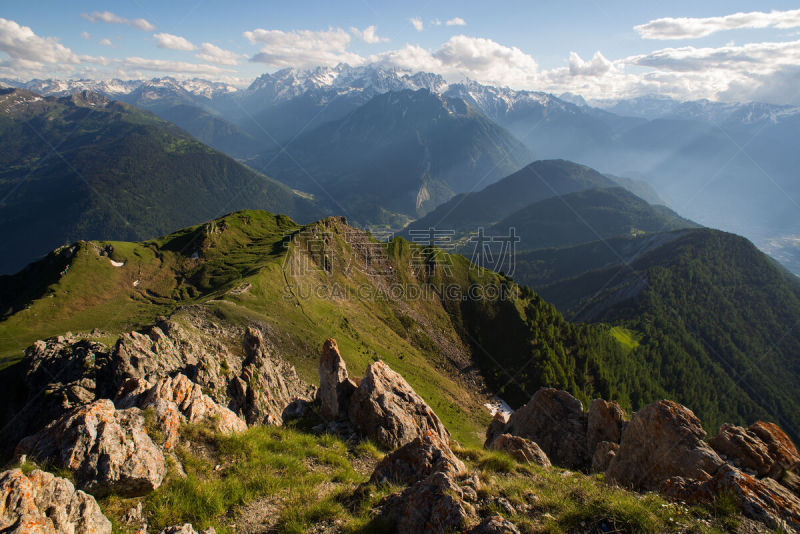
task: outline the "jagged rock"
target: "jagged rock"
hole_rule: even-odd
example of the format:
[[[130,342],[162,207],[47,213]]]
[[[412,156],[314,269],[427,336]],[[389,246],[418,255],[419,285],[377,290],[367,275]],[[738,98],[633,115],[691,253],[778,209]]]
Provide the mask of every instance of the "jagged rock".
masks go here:
[[[131,379],[143,379],[152,384],[179,373],[203,387],[214,402],[242,416],[248,424],[281,424],[283,410],[295,399],[309,397],[310,388],[299,379],[293,367],[285,362],[270,356],[261,333],[252,327],[242,333],[243,355],[229,349],[219,338],[225,335],[235,339],[235,332],[214,332],[214,326],[202,323],[190,329],[172,321],[163,321],[141,333],[135,332],[121,336],[113,352],[111,359],[115,384],[120,387]]]
[[[493,418],[488,427],[486,433],[486,439],[484,444],[487,448],[495,439],[495,438],[504,433],[508,422],[508,415],[498,411],[494,414]]]
[[[713,476],[703,481],[694,480],[679,476],[663,481],[658,491],[669,498],[686,502],[690,504],[711,503],[720,495],[726,494],[734,497],[740,509],[746,516],[764,523],[773,528],[781,528],[787,531],[800,531],[800,498],[771,478],[757,479],[729,465],[724,465]]]
[[[457,458],[446,444],[435,434],[429,432],[417,438],[384,457],[376,467],[370,479],[370,483],[392,482],[405,485],[410,485],[423,479],[435,472],[442,472],[452,476],[456,476],[464,472],[466,468],[462,461]]]
[[[45,340],[39,340],[26,349],[19,377],[25,398],[16,406],[11,407],[7,416],[13,422],[5,421],[4,434],[0,440],[0,447],[13,447],[22,438],[40,430],[49,423],[71,409],[94,401],[98,394],[110,393],[103,387],[111,382],[104,372],[107,362],[109,349],[102,344],[87,340],[82,340],[70,335]]]
[[[606,441],[602,441],[597,444],[592,457],[592,462],[590,470],[591,473],[598,473],[605,472],[613,459],[619,450],[619,444]]]
[[[718,435],[709,440],[709,445],[718,453],[724,456],[738,467],[751,470],[761,476],[769,474],[775,463],[770,456],[767,445],[755,434],[742,427],[728,424],[722,424]]]
[[[583,411],[582,403],[567,392],[550,388],[542,388],[535,393],[528,404],[521,407],[512,414],[505,429],[505,433],[526,438],[536,442],[545,453],[553,464],[573,469],[584,469],[588,463],[588,455],[586,449],[587,418]]]
[[[663,480],[676,476],[697,480],[705,480],[725,463],[704,440],[706,434],[698,418],[687,408],[672,401],[662,400],[649,405],[634,415],[623,433],[619,449],[612,460],[606,472],[607,477],[623,485],[646,490],[656,489]]]
[[[183,525],[175,526],[168,527],[162,530],[161,530],[159,534],[216,534],[216,530],[212,527],[200,532],[196,531],[191,524],[188,523]]]
[[[144,409],[152,406],[158,418],[159,424],[166,437],[164,449],[171,450],[177,442],[179,436],[178,431],[181,424],[207,421],[212,423],[215,430],[224,433],[244,432],[247,428],[247,424],[230,410],[218,405],[208,395],[204,394],[201,387],[181,374],[163,379],[150,388],[142,379],[133,379],[124,386],[122,391],[127,392],[117,399],[116,405],[123,408],[134,406]]]
[[[590,404],[588,412],[587,441],[587,451],[589,455],[593,455],[599,443],[605,441],[615,443],[619,443],[621,436],[624,423],[624,412],[617,402],[598,399],[594,399]]]
[[[475,527],[468,532],[471,534],[519,534],[520,532],[514,524],[499,515],[495,515],[486,518],[483,520]]]
[[[370,365],[358,388],[352,394],[349,405],[348,414],[351,423],[361,432],[370,438],[378,445],[388,450],[400,447],[429,431],[437,435],[448,447],[450,439],[449,433],[436,415],[399,374],[390,369],[384,362],[379,361]]]
[[[37,433],[22,440],[17,447],[16,454],[26,454],[39,460],[49,460],[61,467],[74,472],[76,480],[81,488],[96,496],[102,496],[112,492],[126,496],[136,496],[145,494],[159,487],[166,473],[165,457],[148,435],[144,427],[145,421],[139,409],[116,410],[110,400],[103,399],[72,410]]]
[[[75,490],[74,486],[67,480],[39,470],[34,470],[26,474],[19,468],[0,473],[0,531],[9,534],[110,534],[112,530],[111,523],[102,513],[94,498],[79,490]]]
[[[502,434],[494,439],[488,446],[489,449],[506,452],[520,462],[531,463],[542,466],[549,467],[551,463],[548,457],[536,443],[528,439],[508,434]]]
[[[452,477],[445,473],[436,472],[423,480],[415,483],[401,493],[390,496],[387,500],[383,513],[395,522],[395,532],[400,534],[439,533],[457,531],[463,527],[468,519],[469,514],[461,496],[461,490]]]
[[[749,427],[748,430],[760,438],[767,446],[768,452],[774,463],[769,474],[773,478],[777,479],[786,471],[791,471],[796,469],[800,464],[800,456],[795,446],[788,436],[775,423],[768,423],[759,421]]]
[[[320,403],[322,416],[327,419],[346,418],[350,399],[356,388],[356,384],[348,378],[348,374],[345,363],[339,352],[335,339],[327,339],[323,346],[318,368],[320,379],[320,387],[317,393],[317,397]]]

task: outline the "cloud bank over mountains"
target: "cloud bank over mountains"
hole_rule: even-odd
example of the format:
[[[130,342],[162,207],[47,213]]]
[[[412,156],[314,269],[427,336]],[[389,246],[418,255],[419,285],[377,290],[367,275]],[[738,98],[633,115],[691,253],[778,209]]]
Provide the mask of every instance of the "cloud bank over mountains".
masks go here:
[[[153,34],[147,37],[159,49],[187,53],[186,60],[144,58],[139,55],[115,58],[77,54],[54,38],[41,36],[12,20],[0,18],[0,54],[0,76],[22,79],[49,77],[143,78],[148,72],[169,73],[176,76],[202,76],[242,85],[250,80],[239,76],[242,64],[260,64],[266,71],[288,67],[334,66],[343,63],[355,66],[373,63],[410,72],[424,71],[438,73],[452,81],[468,78],[484,83],[557,93],[570,92],[589,98],[625,98],[657,93],[679,99],[762,100],[780,104],[800,102],[800,40],[754,42],[716,46],[697,46],[692,42],[619,58],[609,58],[599,50],[587,59],[572,51],[561,66],[543,70],[533,53],[488,38],[463,34],[466,21],[461,17],[425,22],[419,16],[408,20],[418,32],[427,32],[433,26],[454,28],[457,32],[435,47],[424,47],[414,43],[394,44],[373,25],[365,27],[284,30],[259,28],[242,30],[243,44],[251,49],[247,55],[207,42],[196,44],[181,35],[155,31],[155,25],[144,19],[127,19],[106,11],[81,15],[90,22],[125,25]],[[788,29],[800,27],[799,10],[739,13],[709,18],[660,18],[636,26],[631,30],[644,40],[696,40],[724,30],[769,28]]]

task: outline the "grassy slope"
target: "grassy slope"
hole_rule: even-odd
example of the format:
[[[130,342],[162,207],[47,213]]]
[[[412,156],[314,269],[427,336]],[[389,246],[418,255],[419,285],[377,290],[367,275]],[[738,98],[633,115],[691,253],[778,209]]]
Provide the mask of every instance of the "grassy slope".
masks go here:
[[[391,532],[391,525],[375,517],[375,508],[384,497],[404,488],[392,485],[358,487],[368,481],[372,467],[382,455],[373,445],[363,442],[354,447],[333,436],[308,433],[301,428],[255,427],[240,435],[226,436],[212,433],[199,425],[182,429],[185,443],[177,452],[186,472],[185,478],[171,471],[163,486],[145,498],[106,497],[99,502],[118,533],[134,532],[122,519],[127,510],[141,502],[153,530],[190,521],[196,529],[213,526],[220,534],[237,532],[237,527],[255,520],[274,533],[300,533],[326,527],[349,533]],[[590,530],[652,533],[681,532],[714,533],[734,530],[740,520],[724,500],[709,508],[691,508],[667,502],[655,494],[642,496],[604,484],[601,475],[590,476],[519,463],[502,453],[473,449],[456,449],[456,453],[482,481],[480,513],[498,513],[505,516],[526,533],[541,532],[555,533]],[[510,515],[491,500],[504,496],[519,511]]]

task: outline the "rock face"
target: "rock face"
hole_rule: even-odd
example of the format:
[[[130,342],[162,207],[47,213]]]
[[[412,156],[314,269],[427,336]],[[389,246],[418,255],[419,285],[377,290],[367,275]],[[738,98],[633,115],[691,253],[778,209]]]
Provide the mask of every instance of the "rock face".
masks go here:
[[[94,498],[80,490],[76,490],[69,481],[36,469],[25,475],[19,468],[0,473],[0,532],[12,534],[110,534],[112,530],[111,523],[102,513]]]
[[[584,469],[588,464],[588,455],[586,449],[587,419],[580,401],[566,392],[550,388],[542,388],[534,394],[529,403],[515,411],[510,417],[503,432],[525,438],[537,443],[555,465],[576,469]]]
[[[145,429],[145,421],[139,409],[116,410],[113,403],[106,399],[73,409],[37,433],[22,440],[17,447],[16,454],[25,454],[40,460],[49,460],[61,467],[73,471],[80,487],[96,496],[102,496],[112,492],[126,496],[143,495],[159,487],[167,471],[163,454],[150,438]]]
[[[687,408],[671,401],[663,400],[647,406],[634,415],[624,431],[619,448],[607,469],[606,475],[620,484],[638,489],[654,490],[664,481],[675,476],[698,480],[705,480],[725,463],[703,440],[706,434],[698,418]]]
[[[390,450],[400,447],[429,432],[437,435],[444,443],[449,445],[450,438],[449,433],[436,415],[399,374],[390,369],[384,362],[378,361],[369,366],[363,379],[351,397],[348,409],[349,420],[357,429],[385,449]]]
[[[520,462],[527,463],[531,463],[549,468],[551,464],[549,459],[542,449],[534,442],[518,436],[513,436],[509,434],[502,434],[494,439],[488,446],[489,449],[506,452]]]
[[[498,411],[494,415],[487,429],[485,442],[485,446],[487,446],[493,442],[495,438],[504,433],[507,425],[509,417],[505,414]]]
[[[622,433],[623,426],[625,423],[624,412],[617,402],[598,399],[594,399],[590,404],[588,412],[587,441],[587,452],[590,457],[594,455],[597,445],[601,442],[619,443]]]
[[[202,392],[202,388],[181,374],[163,379],[152,387],[142,379],[130,379],[123,387],[115,404],[119,408],[137,407],[143,409],[152,407],[158,419],[159,425],[165,436],[165,442],[158,444],[170,451],[177,442],[179,436],[178,431],[181,424],[209,421],[217,431],[224,433],[244,432],[247,428],[245,422],[228,409],[220,406]]]
[[[758,436],[742,427],[727,424],[723,424],[720,428],[719,434],[711,439],[709,443],[714,450],[725,457],[736,466],[753,472],[760,476],[764,476],[770,473],[775,463],[770,456],[767,444],[762,441]]]
[[[318,400],[321,406],[321,413],[324,418],[334,420],[347,416],[349,401],[356,388],[356,384],[348,378],[346,365],[339,352],[335,339],[327,339],[323,346],[318,368],[320,379],[320,387],[318,391]]]
[[[428,432],[384,457],[376,467],[370,479],[370,483],[377,483],[392,482],[405,485],[413,484],[427,477],[436,472],[442,472],[452,477],[463,473],[466,468],[462,461],[457,458],[446,444],[434,433]]]
[[[170,321],[162,322],[141,333],[135,332],[121,336],[111,357],[115,383],[120,387],[130,379],[143,379],[150,383],[181,373],[204,388],[216,404],[227,407],[244,418],[248,424],[282,424],[282,412],[295,398],[309,398],[310,388],[299,380],[293,367],[270,356],[261,333],[250,327],[242,334],[244,358],[230,349],[217,338],[232,335],[226,332],[215,332],[213,323],[206,324],[199,320],[199,327],[191,330]]]
[[[437,472],[412,485],[401,493],[391,496],[384,507],[384,515],[395,522],[395,533],[439,533],[460,531],[468,519],[469,514],[462,499],[462,490],[449,474]]]
[[[747,429],[757,436],[766,444],[769,455],[774,462],[769,473],[770,477],[778,479],[784,472],[796,470],[800,463],[800,456],[795,446],[789,438],[776,424],[763,422],[758,421]]]
[[[725,465],[712,477],[704,481],[692,480],[681,477],[674,477],[661,483],[660,491],[668,497],[685,501],[691,504],[713,502],[718,495],[726,494],[734,497],[739,507],[747,516],[763,522],[773,528],[781,528],[787,531],[800,531],[800,498],[771,478],[757,479],[729,465]]]

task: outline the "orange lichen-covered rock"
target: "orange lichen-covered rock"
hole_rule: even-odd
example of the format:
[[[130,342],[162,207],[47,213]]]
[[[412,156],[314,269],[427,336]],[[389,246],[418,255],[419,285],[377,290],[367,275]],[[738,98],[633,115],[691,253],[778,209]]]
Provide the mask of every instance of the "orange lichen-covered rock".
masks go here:
[[[111,523],[102,513],[94,498],[82,491],[78,490],[67,480],[39,470],[34,470],[26,474],[19,468],[0,473],[0,532],[12,534],[110,534],[112,530]]]
[[[419,437],[384,457],[376,467],[370,479],[371,483],[391,482],[408,485],[423,479],[435,472],[443,472],[453,476],[463,473],[466,468],[462,461],[457,458],[446,444],[434,432],[426,432],[424,436]]]

